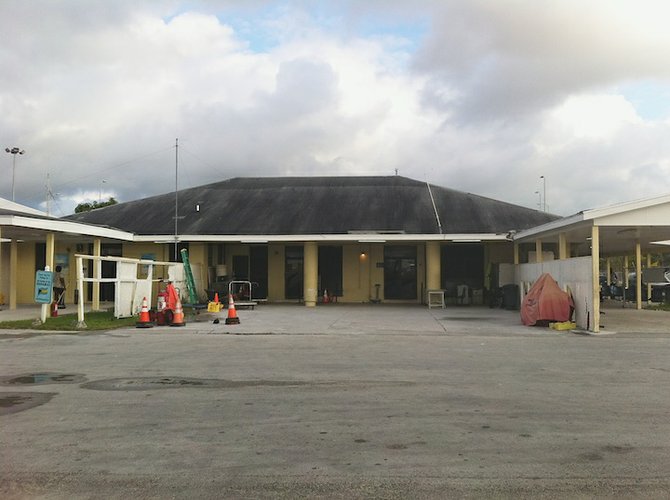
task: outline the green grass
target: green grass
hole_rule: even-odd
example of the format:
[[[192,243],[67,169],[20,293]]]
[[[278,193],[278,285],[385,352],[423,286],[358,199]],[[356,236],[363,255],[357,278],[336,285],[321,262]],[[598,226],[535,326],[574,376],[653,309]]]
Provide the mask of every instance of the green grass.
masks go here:
[[[0,329],[24,329],[54,331],[73,331],[77,330],[77,314],[59,315],[54,318],[48,317],[44,324],[36,324],[35,319],[8,321],[0,322]],[[113,316],[113,311],[102,311],[100,312],[91,312],[85,314],[85,322],[87,326],[83,331],[106,330],[135,326],[137,319],[136,317],[117,319]]]
[[[666,311],[670,311],[670,303],[661,303],[663,304],[658,304],[651,306],[647,306],[646,309],[657,310]]]

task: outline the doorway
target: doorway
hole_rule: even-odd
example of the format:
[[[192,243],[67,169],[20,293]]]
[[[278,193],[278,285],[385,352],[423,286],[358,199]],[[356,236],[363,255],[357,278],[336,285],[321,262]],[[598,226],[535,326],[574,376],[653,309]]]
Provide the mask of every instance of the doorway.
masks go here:
[[[232,275],[234,280],[249,280],[249,257],[246,255],[233,255],[233,262]]]
[[[304,248],[301,246],[286,246],[285,251],[285,299],[303,299],[304,274]]]
[[[446,290],[445,294],[448,299],[460,300],[473,289],[483,289],[485,272],[484,253],[484,246],[480,244],[460,244],[443,245],[441,249],[441,279],[442,287]]]
[[[415,300],[417,297],[417,252],[415,246],[388,246],[384,248],[384,298],[392,300]]]
[[[342,296],[342,246],[320,246],[318,249],[318,271],[320,282],[320,287],[319,294],[322,295],[326,289],[330,296]]]
[[[252,297],[260,299],[266,299],[268,292],[268,246],[250,246],[250,280],[253,284]]]
[[[115,301],[115,283],[101,283],[100,288],[100,301]],[[122,257],[122,244],[101,244],[101,256],[105,256]],[[101,278],[116,278],[117,264],[118,263],[109,261],[102,261]]]

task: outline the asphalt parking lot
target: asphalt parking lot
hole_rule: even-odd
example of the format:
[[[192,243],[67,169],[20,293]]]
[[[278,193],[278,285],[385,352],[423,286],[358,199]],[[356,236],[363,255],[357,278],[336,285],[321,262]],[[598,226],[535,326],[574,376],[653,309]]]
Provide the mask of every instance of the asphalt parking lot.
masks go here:
[[[182,328],[129,329],[92,334],[40,334],[12,332],[0,333],[0,497],[9,498],[668,498],[670,489],[670,337],[658,332],[589,336],[519,326],[517,314],[507,311],[337,305],[331,308],[260,307],[253,311],[239,311],[241,326],[215,325],[206,314]]]

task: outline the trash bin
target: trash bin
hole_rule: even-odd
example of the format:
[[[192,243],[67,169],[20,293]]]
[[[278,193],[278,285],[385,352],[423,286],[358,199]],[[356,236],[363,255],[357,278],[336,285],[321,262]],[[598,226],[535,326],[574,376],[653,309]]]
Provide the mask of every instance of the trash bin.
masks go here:
[[[509,284],[502,287],[503,297],[503,307],[508,310],[519,310],[519,286],[515,284]]]

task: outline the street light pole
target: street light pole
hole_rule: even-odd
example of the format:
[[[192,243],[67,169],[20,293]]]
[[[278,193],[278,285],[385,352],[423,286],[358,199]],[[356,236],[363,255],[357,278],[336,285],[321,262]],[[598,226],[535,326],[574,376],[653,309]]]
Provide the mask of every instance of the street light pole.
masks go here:
[[[102,179],[99,188],[99,198],[98,203],[100,206],[101,202],[102,194],[103,184],[107,183],[105,179]]]
[[[4,149],[8,153],[13,155],[13,159],[12,164],[13,162],[12,173],[12,201],[15,202],[15,162],[17,154],[22,155],[26,152],[18,147],[12,147],[11,149],[8,147]]]
[[[547,211],[546,196],[546,179],[544,175],[543,175],[539,177],[541,178],[543,182],[543,211],[545,212]]]

